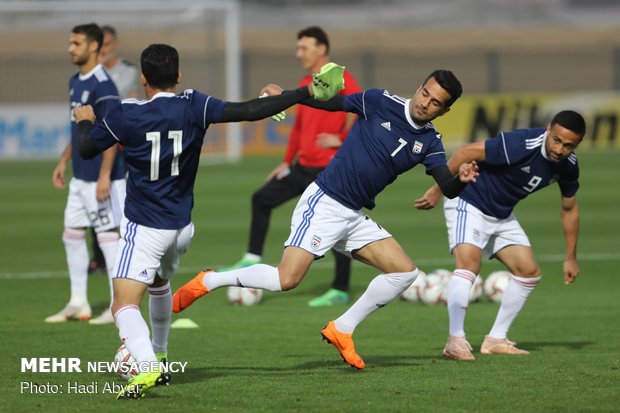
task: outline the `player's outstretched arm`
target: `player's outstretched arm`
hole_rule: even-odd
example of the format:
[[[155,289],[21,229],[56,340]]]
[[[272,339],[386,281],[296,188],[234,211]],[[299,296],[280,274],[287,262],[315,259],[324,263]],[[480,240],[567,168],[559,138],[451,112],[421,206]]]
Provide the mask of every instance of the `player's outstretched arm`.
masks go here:
[[[344,67],[333,63],[328,63],[322,67],[320,72],[313,74],[313,82],[306,87],[290,91],[283,91],[281,94],[271,93],[267,90],[263,89],[260,94],[261,96],[266,93],[270,96],[239,103],[235,102],[228,102],[224,107],[220,122],[253,121],[276,115],[282,111],[293,105],[311,97],[321,101],[326,101],[337,95],[340,90],[344,89]]]
[[[223,109],[220,121],[224,123],[230,122],[249,121],[253,121],[263,119],[277,114],[291,106],[311,97],[311,93],[307,87],[303,87],[295,90],[285,91],[279,95],[253,99],[245,102],[227,102]]]
[[[478,170],[477,161],[483,161],[485,158],[485,141],[481,141],[464,145],[458,148],[450,158],[447,163],[450,177],[460,172],[460,168],[473,162],[475,163],[475,173],[468,168],[464,172],[464,179],[469,179],[469,171],[472,171],[473,182],[478,175]],[[439,184],[435,184],[428,189],[423,196],[415,200],[414,206],[418,209],[427,210],[434,208],[439,202],[442,196],[442,193],[451,198],[455,197],[464,189],[464,185],[460,185],[454,182],[454,186],[458,193],[452,197],[448,196],[442,187],[441,189]],[[439,179],[445,179],[445,173],[438,171]],[[449,193],[453,193],[453,189],[448,189]],[[433,175],[437,183],[438,178]],[[470,182],[468,180],[462,182]]]
[[[478,165],[474,162],[460,165],[457,176],[452,174],[447,166],[440,166],[433,169],[431,173],[442,193],[447,197],[451,199],[459,195],[465,187],[466,184],[470,182],[475,182],[478,175]],[[422,209],[431,209],[429,208],[419,208]]]
[[[442,192],[438,184],[433,184],[424,194],[422,197],[415,200],[414,205],[416,209],[425,210],[429,210],[433,208],[438,204],[442,197]]]
[[[562,210],[561,214],[562,220],[562,224],[566,241],[566,256],[563,264],[564,284],[570,284],[574,282],[579,274],[579,267],[576,254],[579,228],[579,210],[577,201],[575,196],[571,197],[562,197]]]
[[[345,96],[340,95],[336,95],[336,96],[326,101],[318,101],[314,99],[307,99],[301,102],[301,104],[318,109],[334,112],[339,111],[345,111],[344,104]]]
[[[485,140],[463,145],[458,148],[457,149],[450,158],[447,163],[451,173],[456,174],[461,166],[462,165],[474,161],[479,162],[484,161],[486,156],[485,149]]]

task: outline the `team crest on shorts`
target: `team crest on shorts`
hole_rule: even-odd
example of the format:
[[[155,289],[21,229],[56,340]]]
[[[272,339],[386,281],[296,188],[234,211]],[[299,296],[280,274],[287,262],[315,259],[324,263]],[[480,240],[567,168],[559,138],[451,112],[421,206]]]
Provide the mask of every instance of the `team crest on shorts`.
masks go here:
[[[313,250],[317,250],[319,247],[321,242],[321,238],[318,236],[313,234],[310,245]]]
[[[420,154],[422,150],[423,146],[423,143],[417,140],[414,143],[412,150],[413,153],[416,154]]]
[[[474,240],[478,242],[479,240],[480,242],[480,231],[476,229],[474,229],[473,232],[473,236]]]

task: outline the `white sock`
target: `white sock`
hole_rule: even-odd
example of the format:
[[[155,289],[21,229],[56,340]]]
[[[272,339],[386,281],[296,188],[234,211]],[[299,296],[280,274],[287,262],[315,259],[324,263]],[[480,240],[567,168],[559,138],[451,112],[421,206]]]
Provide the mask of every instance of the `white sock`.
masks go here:
[[[265,264],[256,264],[251,266],[226,272],[218,272],[208,273],[203,279],[203,284],[211,291],[224,286],[239,286],[260,289],[277,292],[282,291],[277,267],[270,266]]]
[[[448,285],[447,296],[447,304],[449,315],[449,335],[461,337],[465,336],[464,323],[466,313],[469,302],[469,296],[471,288],[477,275],[467,269],[455,269]]]
[[[97,233],[97,239],[105,260],[106,266],[106,270],[108,278],[110,295],[110,308],[113,302],[113,294],[112,279],[119,238],[119,234],[114,231],[107,231],[105,232]]]
[[[488,335],[494,338],[502,339],[507,338],[508,331],[512,323],[523,307],[528,297],[540,280],[541,276],[534,278],[524,278],[513,275],[503,294],[501,304],[494,324]]]
[[[71,290],[71,296],[69,304],[73,306],[82,306],[88,304],[87,291],[88,270],[89,258],[88,248],[85,237],[86,231],[69,228],[65,228],[62,237],[66,253]]]
[[[134,305],[125,305],[118,310],[114,315],[116,325],[119,331],[119,336],[121,340],[135,359],[137,363],[152,362],[156,362],[156,357],[151,343],[149,339],[149,330],[147,325],[141,314],[138,306]]]
[[[149,297],[149,302],[150,324],[152,332],[152,346],[155,353],[167,352],[167,348],[170,325],[172,306],[172,296],[169,281],[166,285],[159,287],[148,287]]]
[[[418,269],[411,272],[380,274],[371,281],[366,290],[358,300],[343,314],[335,320],[335,326],[338,331],[347,334],[352,334],[358,324],[376,310],[385,306],[400,294],[414,282],[418,274]]]

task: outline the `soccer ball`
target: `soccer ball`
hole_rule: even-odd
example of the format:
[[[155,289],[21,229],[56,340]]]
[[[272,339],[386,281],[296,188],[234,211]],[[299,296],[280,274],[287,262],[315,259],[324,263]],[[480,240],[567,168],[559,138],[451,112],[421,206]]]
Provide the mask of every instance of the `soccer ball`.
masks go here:
[[[438,269],[426,275],[424,285],[420,292],[420,298],[425,304],[430,305],[446,304],[446,294],[450,277],[451,277],[451,272],[445,269]]]
[[[114,360],[116,363],[116,372],[121,379],[127,380],[139,374],[139,371],[135,368],[136,364],[136,361],[131,354],[125,345],[123,343],[118,349],[115,355]]]
[[[420,300],[420,292],[425,283],[426,274],[422,271],[420,269],[418,275],[416,279],[406,290],[401,293],[400,297],[404,300],[410,302],[416,302]]]
[[[479,300],[482,296],[483,294],[483,286],[484,282],[481,276],[477,275],[470,290],[469,298],[469,302],[475,302]]]
[[[502,299],[503,293],[509,282],[512,276],[511,272],[505,271],[496,271],[489,274],[484,283],[484,291],[487,297],[492,301],[496,303],[500,303]]]
[[[244,288],[236,286],[229,286],[227,292],[227,296],[229,301],[233,304],[237,305],[250,306],[258,304],[262,299],[263,294],[263,290],[259,289],[251,288]]]

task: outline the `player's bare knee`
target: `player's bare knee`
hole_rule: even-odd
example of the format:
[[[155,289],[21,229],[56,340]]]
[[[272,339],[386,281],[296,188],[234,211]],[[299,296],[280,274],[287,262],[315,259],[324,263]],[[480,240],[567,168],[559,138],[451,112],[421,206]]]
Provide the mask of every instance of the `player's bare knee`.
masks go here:
[[[282,291],[287,291],[296,288],[300,284],[302,277],[297,276],[294,274],[287,273],[281,271],[279,275]]]
[[[481,268],[481,264],[480,260],[472,259],[466,259],[460,258],[456,260],[456,268],[460,269],[464,269],[470,271],[475,274],[479,274]]]
[[[405,266],[404,267],[405,271],[401,271],[404,272],[416,272],[417,275],[417,269],[416,265],[412,262],[410,262]]]
[[[526,278],[535,278],[541,276],[541,272],[539,268],[540,267],[534,266],[536,267],[524,268],[518,268],[512,273],[515,275],[519,277]]]
[[[115,299],[114,299],[113,303],[111,306],[111,311],[114,316],[120,308],[122,308],[123,305]]]

